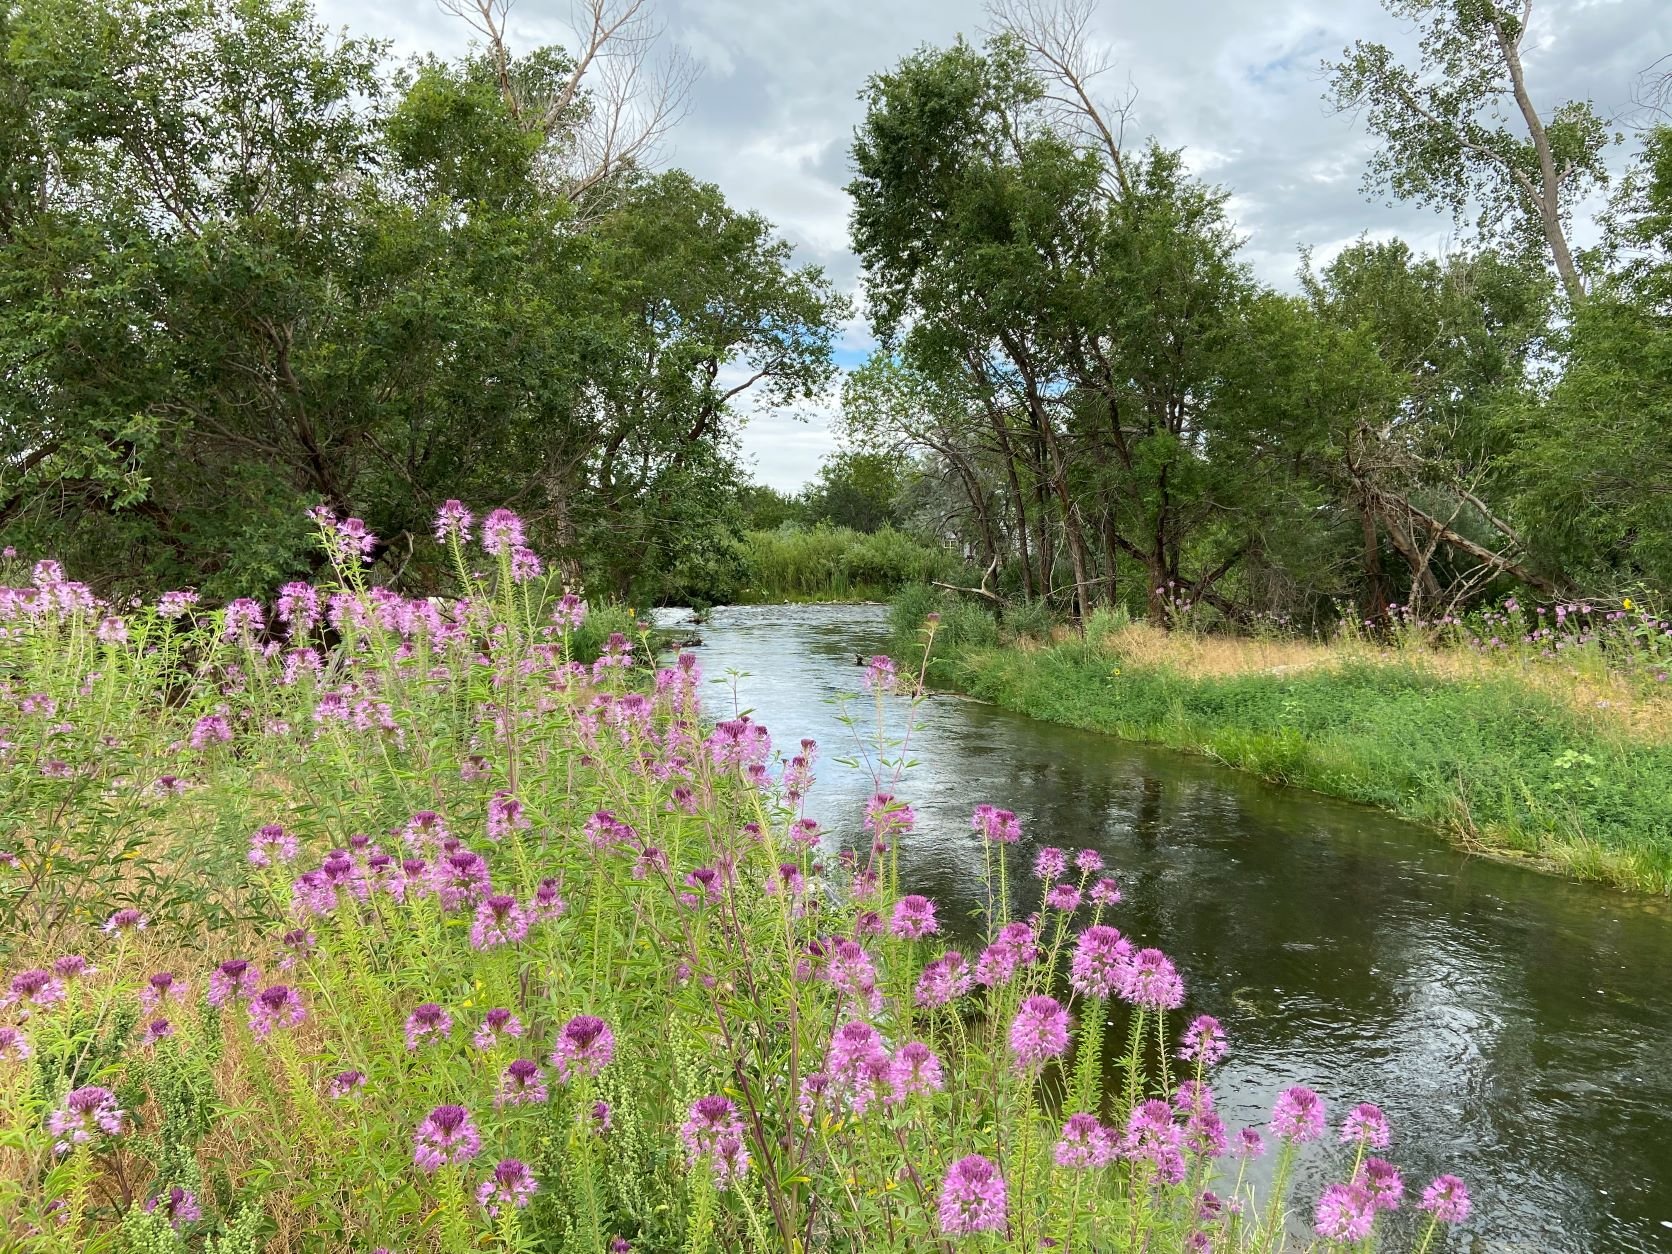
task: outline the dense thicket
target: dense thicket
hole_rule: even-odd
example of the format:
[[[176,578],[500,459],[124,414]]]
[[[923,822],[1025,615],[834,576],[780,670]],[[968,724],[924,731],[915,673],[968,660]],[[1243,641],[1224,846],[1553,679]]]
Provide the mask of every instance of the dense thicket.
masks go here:
[[[1075,611],[1121,601],[1164,622],[1184,603],[1236,622],[1264,614],[1325,618],[1352,604],[1374,617],[1395,603],[1440,615],[1476,597],[1524,586],[1544,594],[1672,587],[1672,442],[1665,423],[1672,359],[1672,132],[1650,131],[1639,169],[1617,193],[1603,249],[1580,253],[1567,240],[1575,203],[1607,177],[1601,154],[1612,140],[1588,103],[1569,102],[1541,115],[1530,96],[1520,58],[1523,5],[1388,1],[1421,31],[1421,65],[1405,68],[1380,46],[1357,44],[1333,70],[1333,99],[1362,113],[1383,143],[1369,182],[1479,218],[1472,242],[1444,258],[1419,257],[1404,243],[1361,241],[1319,267],[1304,261],[1298,296],[1262,288],[1243,261],[1223,190],[1194,178],[1178,152],[1124,142],[1119,112],[1101,108],[1091,90],[1085,4],[1000,6],[1000,31],[984,44],[922,50],[869,82],[854,158],[852,235],[883,349],[847,380],[845,421],[858,447],[912,447],[940,486],[947,531],[1010,591]]]
[[[514,55],[491,19],[471,55],[453,64],[427,57],[390,73],[381,45],[328,34],[299,0],[14,0],[0,5],[0,516],[8,543],[58,556],[103,584],[198,584],[211,597],[262,591],[314,564],[304,504],[360,515],[381,538],[378,575],[420,590],[429,582],[423,536],[441,499],[508,500],[567,575],[616,594],[704,583],[738,560],[728,536],[741,526],[730,407],[745,390],[768,403],[813,394],[831,377],[830,343],[844,304],[817,269],[797,269],[769,224],[682,172],[649,173],[636,159],[667,117],[664,99],[638,119],[619,68],[649,36],[632,5],[598,4],[591,45]],[[604,68],[612,37],[628,49]]]

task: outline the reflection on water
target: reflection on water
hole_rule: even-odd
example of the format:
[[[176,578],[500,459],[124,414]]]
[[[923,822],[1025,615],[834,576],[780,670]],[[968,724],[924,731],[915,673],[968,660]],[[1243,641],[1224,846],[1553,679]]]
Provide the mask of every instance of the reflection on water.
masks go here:
[[[898,791],[917,810],[918,827],[902,848],[902,879],[941,903],[943,916],[977,909],[981,895],[981,846],[968,824],[973,804],[986,800],[1019,813],[1028,842],[1099,849],[1127,894],[1110,921],[1174,956],[1188,980],[1188,1013],[1212,1012],[1224,1020],[1236,1050],[1217,1081],[1227,1123],[1261,1123],[1277,1091],[1302,1081],[1320,1090],[1337,1114],[1358,1100],[1380,1100],[1395,1125],[1394,1156],[1415,1189],[1444,1169],[1465,1177],[1478,1200],[1463,1249],[1579,1252],[1672,1250],[1672,917],[1663,901],[1646,901],[1459,854],[1430,833],[1369,810],[1273,786],[1192,758],[1048,725],[954,697],[935,697],[923,706],[907,753],[917,760]],[[799,606],[719,608],[700,629],[699,656],[709,681],[735,683],[736,699],[786,747],[808,735],[821,744],[821,765],[808,809],[837,840],[855,841],[869,778],[832,760],[856,749],[832,697],[860,688],[856,658],[886,647],[881,607]],[[1311,1154],[1298,1196],[1313,1198],[1333,1170],[1329,1154]],[[734,697],[719,686],[706,695],[711,711],[727,709]],[[854,702],[852,713],[869,718],[869,702]]]

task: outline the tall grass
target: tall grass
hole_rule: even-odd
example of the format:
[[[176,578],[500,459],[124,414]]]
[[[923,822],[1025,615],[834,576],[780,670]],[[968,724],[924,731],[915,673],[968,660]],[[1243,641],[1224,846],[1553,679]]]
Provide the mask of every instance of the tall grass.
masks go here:
[[[1292,640],[1228,639],[1136,627],[1107,616],[1088,623],[1085,635],[997,648],[998,626],[963,628],[964,647],[945,648],[929,667],[931,680],[1042,719],[1199,753],[1272,780],[1367,803],[1447,831],[1465,845],[1540,859],[1573,875],[1656,892],[1672,889],[1672,745],[1661,732],[1667,701],[1652,673],[1612,674],[1576,649],[1545,659],[1530,646],[1523,655],[1412,641],[1400,649],[1350,640],[1327,645]],[[930,603],[917,592],[900,598],[895,624],[900,653],[910,656],[912,620]],[[965,606],[942,613],[981,613]]]
[[[745,601],[883,599],[906,586],[936,581],[958,582],[965,572],[963,562],[949,550],[888,527],[869,534],[845,528],[820,526],[809,529],[785,529],[747,532],[742,545],[748,581],[740,597]]]
[[[1119,885],[1093,850],[1028,849],[1044,911],[1021,919],[1012,907],[1030,870],[1017,818],[984,802],[971,815],[991,903],[966,952],[941,942],[954,923],[899,880],[899,848],[914,837],[901,748],[916,706],[884,658],[869,668],[871,726],[851,721],[877,768],[860,842],[843,847],[804,815],[817,746],[775,756],[768,731],[745,718],[705,721],[694,657],[652,671],[642,642],[602,627],[574,596],[553,599],[513,516],[499,510],[484,523],[492,575],[479,580],[465,556],[468,513],[451,501],[439,520],[463,594],[452,602],[408,601],[360,582],[364,527],[320,519],[338,580],[204,613],[180,593],[151,606],[105,606],[48,562],[0,594],[0,802],[0,1242],[7,1250],[236,1254],[265,1250],[552,1251],[1278,1250],[1292,1247],[1288,1187],[1299,1154],[1325,1158],[1338,1179],[1308,1211],[1316,1233],[1361,1246],[1389,1209],[1418,1204],[1374,1150],[1387,1141],[1380,1110],[1360,1106],[1326,1139],[1323,1106],[1309,1089],[1285,1091],[1265,1132],[1225,1128],[1210,1089],[1228,1034],[1190,1003],[1183,976],[1161,951],[1118,933]],[[1462,1184],[1443,1177],[1423,1195],[1417,1248],[1427,1250],[1468,1213]],[[1256,1195],[1244,1166],[1271,1138],[1277,1181]]]

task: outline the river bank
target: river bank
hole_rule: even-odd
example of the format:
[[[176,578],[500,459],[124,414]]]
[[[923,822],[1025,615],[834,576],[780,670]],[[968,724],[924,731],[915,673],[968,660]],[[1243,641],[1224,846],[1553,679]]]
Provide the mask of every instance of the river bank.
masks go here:
[[[1253,641],[1216,643],[1131,626],[1112,633],[1049,643],[979,641],[956,629],[934,645],[930,682],[1039,719],[1206,756],[1264,779],[1370,805],[1439,829],[1469,850],[1530,861],[1572,877],[1665,895],[1672,886],[1672,749],[1662,731],[1666,700],[1634,700],[1628,685],[1604,675],[1512,666],[1471,656]],[[916,625],[896,620],[895,652],[902,658],[914,648]]]

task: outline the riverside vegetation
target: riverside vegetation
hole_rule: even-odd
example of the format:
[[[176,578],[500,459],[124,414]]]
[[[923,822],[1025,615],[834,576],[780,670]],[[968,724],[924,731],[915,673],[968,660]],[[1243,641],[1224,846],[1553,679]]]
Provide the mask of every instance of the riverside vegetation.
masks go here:
[[[0,1226],[9,1249],[146,1251],[354,1250],[1121,1249],[1253,1250],[1444,1246],[1471,1208],[1462,1180],[1407,1184],[1382,1153],[1394,1133],[1374,1104],[1334,1113],[1300,1084],[1282,1093],[1266,1127],[1227,1129],[1215,1112],[1213,1075],[1237,1034],[1198,1005],[1155,937],[1122,935],[1119,873],[1095,855],[1026,841],[1015,816],[986,802],[973,809],[970,838],[985,850],[990,904],[968,951],[942,943],[952,924],[898,878],[899,847],[913,838],[901,747],[921,684],[874,658],[852,723],[877,789],[856,843],[822,832],[803,812],[819,749],[808,741],[781,751],[745,713],[706,720],[692,656],[653,670],[642,641],[609,632],[575,595],[558,595],[516,516],[499,509],[480,522],[451,500],[437,517],[438,557],[460,580],[456,598],[409,600],[367,584],[361,567],[377,540],[359,519],[314,515],[334,576],[208,611],[185,591],[145,604],[103,602],[50,561],[14,562],[0,602],[5,796],[0,883]],[[1327,1161],[1335,1181],[1314,1198],[1287,1196],[1300,1155]],[[1040,880],[1041,912],[1015,918],[1011,894],[1028,875]],[[1272,1172],[1248,1167],[1270,1147]]]
[[[1039,718],[1203,754],[1277,782],[1364,802],[1443,829],[1466,848],[1532,857],[1571,875],[1659,893],[1672,889],[1672,692],[1672,624],[1631,601],[1613,609],[1582,602],[1527,607],[1512,597],[1501,607],[1424,622],[1395,608],[1393,631],[1369,623],[1318,642],[1273,621],[1243,637],[1196,632],[1189,602],[1175,600],[1176,628],[1168,633],[1108,610],[1093,614],[1079,632],[1058,626],[1036,605],[1005,614],[1003,626],[990,611],[923,586],[906,591],[894,601],[895,653],[917,661],[925,617],[943,615],[927,671],[931,680]]]
[[[911,585],[950,580],[964,575],[964,564],[945,548],[887,527],[866,534],[847,527],[819,527],[746,532],[740,549],[747,581],[734,599],[743,602],[765,600],[848,600],[883,599]]]

